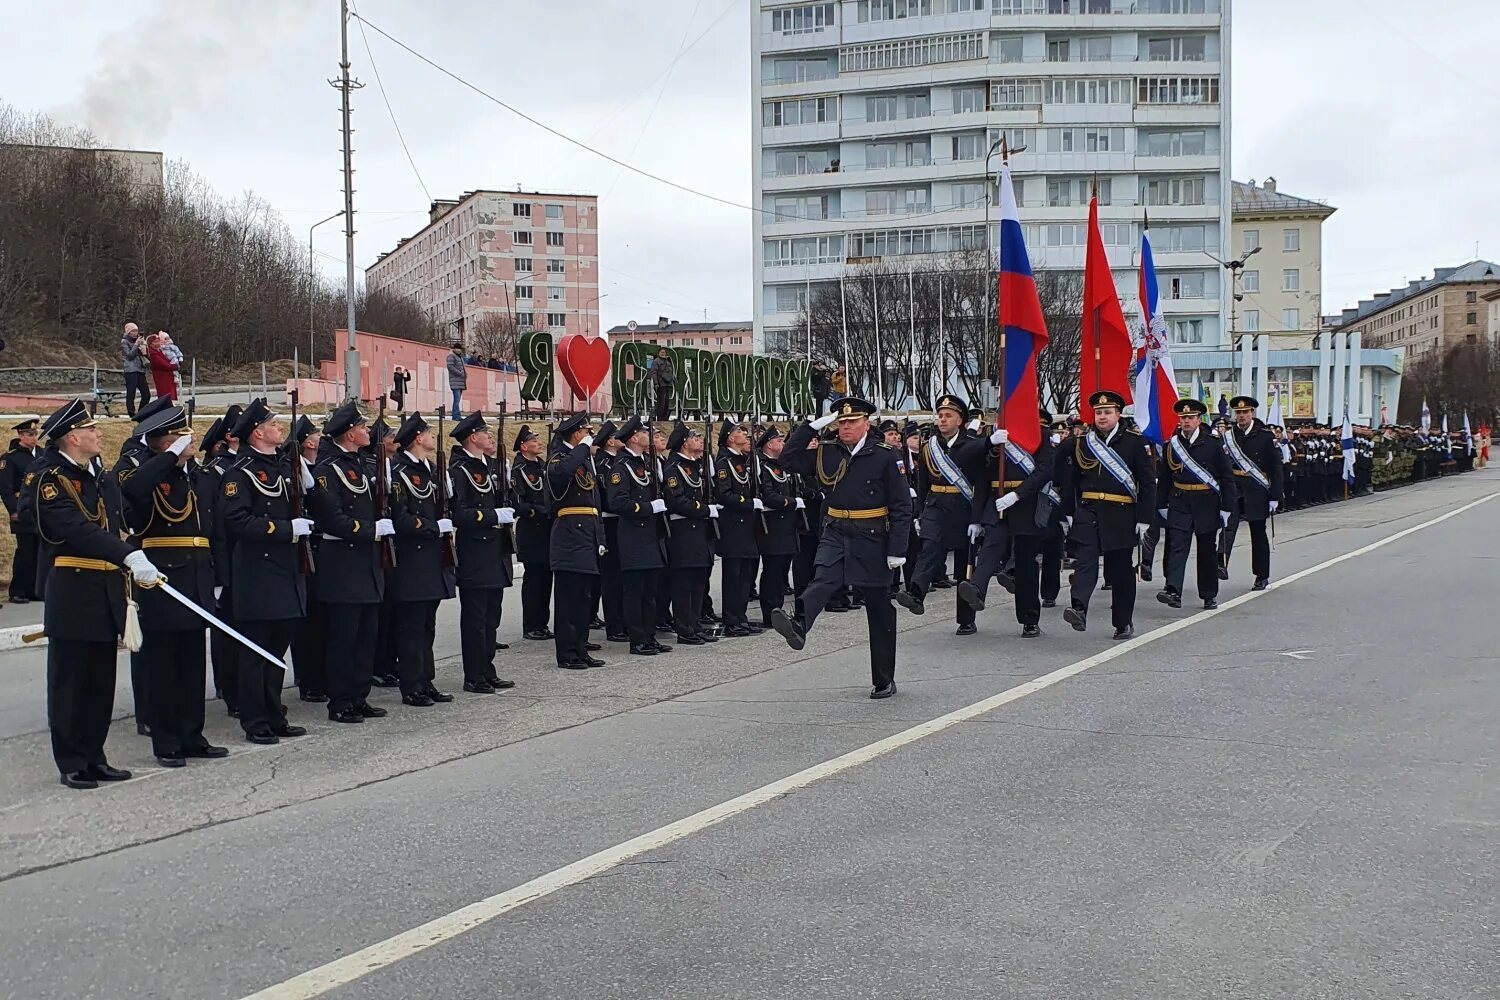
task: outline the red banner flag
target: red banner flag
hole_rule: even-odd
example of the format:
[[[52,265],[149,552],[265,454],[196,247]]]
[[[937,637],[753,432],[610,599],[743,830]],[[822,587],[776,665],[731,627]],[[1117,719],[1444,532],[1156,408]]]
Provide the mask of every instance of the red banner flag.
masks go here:
[[[1099,227],[1097,195],[1090,202],[1088,242],[1084,279],[1080,376],[1080,415],[1085,422],[1093,423],[1093,409],[1089,404],[1090,395],[1101,389],[1114,391],[1122,396],[1128,405],[1133,399],[1130,382],[1133,349]]]

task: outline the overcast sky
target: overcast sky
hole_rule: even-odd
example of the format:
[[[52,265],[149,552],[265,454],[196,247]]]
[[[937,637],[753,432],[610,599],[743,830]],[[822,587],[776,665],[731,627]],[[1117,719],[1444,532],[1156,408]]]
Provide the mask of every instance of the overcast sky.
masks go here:
[[[1237,0],[1234,27],[1234,175],[1241,180],[1275,175],[1284,192],[1329,201],[1340,209],[1325,227],[1325,313],[1440,266],[1500,255],[1500,204],[1493,175],[1500,160],[1494,39],[1500,38],[1500,5],[1488,0]],[[252,190],[275,206],[303,241],[309,225],[342,208],[338,95],[325,81],[338,73],[338,0],[71,0],[65,23],[54,4],[0,0],[0,100],[94,127],[106,144],[156,149],[186,161],[226,197]],[[749,0],[357,0],[355,6],[374,23],[454,72],[561,131],[653,173],[742,204],[750,201]],[[477,188],[577,191],[599,194],[604,327],[632,319],[749,319],[752,280],[749,212],[698,198],[631,173],[527,124],[370,32],[371,63],[355,21],[350,33],[354,73],[368,85],[356,95],[357,258],[361,268],[422,225],[429,199]],[[342,275],[343,238],[336,222],[317,231],[320,267]],[[377,86],[376,68],[416,164],[408,163]]]

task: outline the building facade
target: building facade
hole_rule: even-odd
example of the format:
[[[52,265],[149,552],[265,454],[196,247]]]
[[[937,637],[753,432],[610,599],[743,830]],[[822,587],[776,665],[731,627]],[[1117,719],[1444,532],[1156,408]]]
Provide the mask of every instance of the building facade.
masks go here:
[[[164,190],[164,153],[153,151],[106,148],[5,144],[0,144],[0,152],[13,153],[32,159],[39,165],[50,166],[60,158],[71,157],[87,157],[94,158],[118,171],[137,197],[160,197]]]
[[[1236,335],[1268,333],[1278,348],[1306,348],[1314,345],[1322,327],[1322,224],[1337,210],[1328,204],[1279,192],[1275,178],[1267,178],[1262,184],[1233,182],[1231,254],[1248,257],[1240,275],[1239,290],[1242,299],[1231,305],[1231,331]]]
[[[429,224],[385,254],[365,270],[368,291],[386,290],[412,300],[453,339],[472,344],[490,316],[521,329],[548,329],[556,334],[600,332],[597,196],[479,190],[432,203]]]
[[[1438,268],[1431,278],[1423,278],[1373,298],[1361,301],[1356,307],[1344,310],[1336,328],[1342,332],[1361,335],[1365,344],[1404,352],[1407,363],[1418,363],[1428,354],[1466,343],[1474,343],[1488,335],[1489,304],[1484,297],[1500,288],[1500,265],[1478,259],[1458,267]]]
[[[1135,265],[1143,214],[1148,211],[1169,334],[1184,349],[1226,344],[1229,313],[1221,268],[1205,252],[1227,257],[1230,231],[1230,0],[848,0],[792,3],[758,0],[752,10],[753,166],[755,197],[755,334],[757,350],[791,350],[807,295],[836,284],[853,262],[888,261],[919,269],[930,255],[990,248],[998,242],[991,150],[1002,133],[1019,153],[1011,161],[1033,267],[1081,270],[1085,259],[1088,203],[1097,178],[1103,238],[1124,299],[1135,300]]]
[[[711,323],[682,323],[662,316],[655,325],[628,324],[612,327],[607,333],[610,342],[643,342],[668,347],[690,347],[739,354],[751,354],[753,349],[753,324],[748,321],[734,321]]]

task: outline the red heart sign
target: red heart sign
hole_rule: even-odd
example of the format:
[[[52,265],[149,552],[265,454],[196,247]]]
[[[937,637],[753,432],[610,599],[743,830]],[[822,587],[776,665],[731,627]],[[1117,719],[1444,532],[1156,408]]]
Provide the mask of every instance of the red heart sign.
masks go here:
[[[608,373],[610,365],[610,351],[607,341],[603,338],[589,339],[581,335],[571,334],[563,337],[558,345],[557,358],[560,370],[576,397],[588,399],[602,384]]]

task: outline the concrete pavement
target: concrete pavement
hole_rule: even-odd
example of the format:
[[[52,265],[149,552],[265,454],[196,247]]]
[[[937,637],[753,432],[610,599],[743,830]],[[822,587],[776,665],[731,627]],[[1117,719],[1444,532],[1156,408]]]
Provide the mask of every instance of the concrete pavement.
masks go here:
[[[1487,616],[1499,505],[1489,503],[1130,650],[1068,680],[636,858],[335,990],[335,996],[1416,996],[1481,996],[1497,971],[1485,888],[1500,808],[1487,791],[1497,755],[1487,735],[1500,695]],[[1,742],[0,833],[21,867],[52,866],[0,882],[0,965],[15,996],[244,996],[692,813],[1111,648],[1105,629],[1076,636],[1052,616],[1044,641],[1021,644],[1006,604],[980,614],[981,636],[956,640],[947,598],[921,619],[902,614],[901,695],[891,703],[867,702],[861,619],[830,615],[801,655],[763,638],[571,676],[516,656],[517,697],[462,699],[449,719],[414,712],[83,796],[56,787],[33,736]],[[1348,553],[1494,492],[1500,477],[1483,472],[1301,515],[1280,525],[1278,579]],[[1183,619],[1152,601],[1146,585],[1137,620],[1141,632]],[[1225,598],[1246,587],[1242,553]]]

